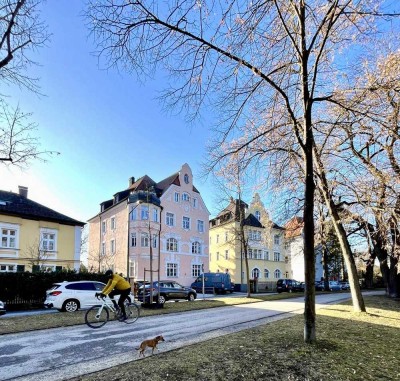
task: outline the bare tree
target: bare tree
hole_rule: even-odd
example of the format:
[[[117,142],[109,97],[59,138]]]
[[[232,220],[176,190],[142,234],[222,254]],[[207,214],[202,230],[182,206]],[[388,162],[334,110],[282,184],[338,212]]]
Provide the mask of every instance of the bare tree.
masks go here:
[[[38,94],[39,92],[38,79],[27,74],[30,67],[36,64],[30,57],[29,53],[45,45],[49,37],[46,27],[40,19],[39,7],[42,1],[36,0],[0,0],[0,82],[9,85],[16,85]],[[36,127],[35,123],[29,122],[30,114],[23,113],[19,107],[12,108],[5,99],[5,94],[0,93],[1,98],[0,111],[0,162],[20,166],[24,166],[34,159],[44,160],[46,156],[54,152],[39,149],[39,140],[34,134]]]
[[[339,66],[340,52],[345,52],[349,46],[363,43],[368,33],[374,31],[374,16],[382,15],[375,0],[294,0],[216,1],[186,0],[162,3],[158,1],[89,1],[88,15],[91,29],[98,43],[99,55],[105,58],[109,67],[116,66],[142,74],[149,74],[161,63],[169,70],[173,78],[172,88],[163,95],[168,105],[177,106],[186,111],[189,118],[195,118],[203,106],[214,105],[219,113],[219,143],[241,134],[235,128],[247,125],[249,133],[244,136],[239,151],[260,138],[280,130],[291,134],[301,150],[304,176],[304,238],[305,280],[308,285],[313,285],[315,280],[314,235],[314,195],[315,191],[313,154],[315,129],[314,121],[320,110],[320,104],[329,101],[331,93],[339,85],[348,85],[341,80],[343,71]],[[315,322],[315,287],[306,287],[304,340],[310,343],[316,341]]]
[[[30,265],[32,271],[35,267],[41,270],[45,270],[44,266],[51,256],[52,255],[43,244],[43,242],[41,239],[37,239],[29,246],[26,249],[22,255],[27,261]]]

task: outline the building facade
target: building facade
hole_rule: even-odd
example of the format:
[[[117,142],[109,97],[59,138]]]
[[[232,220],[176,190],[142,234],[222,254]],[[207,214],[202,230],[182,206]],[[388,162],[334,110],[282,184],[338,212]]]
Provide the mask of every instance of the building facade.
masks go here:
[[[247,275],[243,244],[245,241],[247,246],[249,273],[250,280],[255,283],[258,291],[274,289],[277,279],[287,277],[287,258],[285,250],[285,242],[284,229],[272,222],[258,194],[255,194],[250,205],[232,199],[227,207],[218,214],[216,218],[210,220],[210,272],[229,272],[238,290],[247,291]],[[243,221],[243,231],[244,235],[241,239],[241,221]]]
[[[85,224],[28,199],[28,188],[20,186],[18,194],[12,192],[0,191],[0,225],[1,233],[0,256],[0,272],[35,271],[58,271],[64,269],[79,270],[80,264],[81,232]]]
[[[112,199],[101,203],[99,214],[89,220],[89,238],[88,259],[89,271],[103,271],[110,268],[132,280],[171,279],[187,286],[203,271],[208,271],[208,226],[209,212],[198,190],[193,184],[193,177],[191,169],[188,164],[184,164],[178,172],[161,181],[157,182],[146,175],[137,180],[131,178],[127,189],[116,193]]]

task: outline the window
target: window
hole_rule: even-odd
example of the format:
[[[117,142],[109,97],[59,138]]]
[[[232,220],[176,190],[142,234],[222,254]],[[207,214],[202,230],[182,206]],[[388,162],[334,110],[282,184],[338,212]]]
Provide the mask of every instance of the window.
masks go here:
[[[189,184],[189,178],[188,174],[185,174],[184,177],[184,182],[187,184]]]
[[[47,230],[41,230],[41,236],[40,241],[41,241],[40,245],[40,249],[44,251],[56,251],[56,232],[55,230],[51,230],[45,229]]]
[[[193,208],[197,208],[197,199],[195,198],[193,198]]]
[[[154,234],[152,237],[152,246],[153,248],[157,248],[158,235]]]
[[[158,210],[154,208],[153,211],[153,220],[154,222],[158,222]]]
[[[180,196],[179,192],[175,192],[174,195],[174,200],[175,202],[179,202],[180,198]]]
[[[186,230],[190,230],[190,218],[184,216],[182,222],[182,228]]]
[[[201,267],[203,267],[199,264],[193,264],[192,267],[192,277],[197,277],[201,275]]]
[[[137,277],[136,270],[136,262],[131,260],[129,260],[129,275],[131,278],[135,278]]]
[[[259,278],[260,274],[260,270],[258,268],[254,268],[252,271],[251,275],[253,279]]]
[[[260,241],[261,239],[261,232],[259,231],[253,230],[249,230],[248,234],[248,238],[251,240],[253,240]]]
[[[225,250],[225,259],[228,260],[229,258],[229,251],[227,250]]]
[[[102,244],[102,249],[101,253],[104,257],[106,254],[106,245],[104,241]]]
[[[114,230],[116,229],[116,222],[115,217],[112,217],[111,220],[111,229]]]
[[[225,232],[225,242],[228,242],[228,232]]]
[[[270,261],[269,260],[269,252],[266,250],[264,250],[264,260]]]
[[[166,225],[169,226],[174,226],[174,214],[172,213],[168,213],[167,211],[166,216]]]
[[[192,254],[201,254],[201,245],[198,241],[192,243]]]
[[[132,209],[130,213],[130,220],[135,221],[137,218],[137,211],[136,207]]]
[[[204,221],[200,220],[197,220],[197,228],[198,232],[203,233],[204,231]]]
[[[274,261],[280,261],[280,253],[278,252],[274,252]]]
[[[267,279],[269,279],[269,270],[268,269],[264,269],[264,277]]]
[[[217,233],[216,239],[216,243],[219,243],[219,236]]]
[[[212,242],[212,237],[210,235],[209,240],[210,246]]]
[[[16,248],[16,244],[17,230],[5,228],[2,228],[1,245],[2,248]]]
[[[182,201],[190,201],[190,197],[188,193],[183,193],[182,196]]]
[[[253,251],[250,247],[248,250],[248,254],[247,252],[248,256],[248,259],[253,259]]]
[[[0,267],[0,272],[15,272],[17,271],[17,267],[16,265],[6,264],[1,264]]]
[[[277,279],[281,278],[281,271],[278,269],[276,269],[274,273],[274,278]]]
[[[110,246],[111,254],[115,254],[115,240],[111,240],[110,242]]]
[[[261,217],[260,211],[256,210],[258,211],[255,211],[255,217],[256,217],[258,221],[260,221],[260,217]]]
[[[136,247],[137,245],[137,240],[136,233],[131,233],[131,245],[132,247]]]
[[[148,233],[141,233],[141,247],[148,247],[149,245],[149,238]]]
[[[216,255],[216,259],[218,262],[219,258],[219,252],[217,252]]]
[[[274,243],[275,245],[279,245],[280,243],[280,236],[278,235],[274,235]]]
[[[148,220],[149,218],[149,209],[148,205],[142,205],[141,208],[141,220]]]
[[[102,221],[102,232],[103,234],[106,233],[106,225],[107,227],[106,221]]]
[[[167,263],[167,277],[177,277],[177,264],[175,263]]]
[[[176,252],[177,250],[177,240],[174,238],[168,238],[167,241],[167,251],[171,251]]]

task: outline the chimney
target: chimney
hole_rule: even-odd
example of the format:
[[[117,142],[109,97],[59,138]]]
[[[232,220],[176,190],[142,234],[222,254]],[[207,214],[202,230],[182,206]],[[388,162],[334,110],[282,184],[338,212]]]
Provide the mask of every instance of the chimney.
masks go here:
[[[27,198],[28,196],[28,187],[22,186],[18,186],[19,191],[19,195],[22,197]]]
[[[130,177],[129,180],[129,187],[132,186],[135,182],[135,177]]]

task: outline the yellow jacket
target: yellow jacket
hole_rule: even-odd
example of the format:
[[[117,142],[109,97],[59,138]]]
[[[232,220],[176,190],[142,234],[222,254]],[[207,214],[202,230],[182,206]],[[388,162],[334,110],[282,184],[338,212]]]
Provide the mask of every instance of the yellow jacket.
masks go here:
[[[110,279],[105,287],[102,291],[103,294],[108,295],[114,288],[117,290],[121,291],[129,289],[131,286],[129,282],[124,279],[124,278],[117,274],[113,274],[112,278]]]

